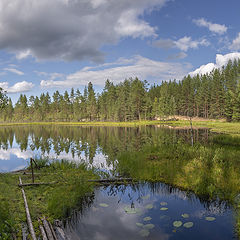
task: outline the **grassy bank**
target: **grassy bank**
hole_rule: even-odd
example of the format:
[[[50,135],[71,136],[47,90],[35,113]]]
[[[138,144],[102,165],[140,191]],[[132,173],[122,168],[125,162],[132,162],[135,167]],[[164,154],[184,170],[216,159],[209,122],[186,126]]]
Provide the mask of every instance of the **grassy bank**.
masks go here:
[[[68,122],[34,122],[12,123],[0,123],[0,126],[15,126],[38,125],[43,125],[74,126],[106,126],[127,127],[133,127],[151,125],[162,125],[178,127],[185,127],[189,128],[191,123],[187,120],[169,121],[159,121],[161,120],[152,121],[148,120],[150,121],[143,121],[121,122]],[[213,132],[232,134],[236,134],[240,135],[240,122],[230,122],[215,120],[204,120],[199,121],[197,120],[193,120],[192,123],[193,127],[200,128],[209,128]]]
[[[24,187],[33,221],[33,224],[37,233],[39,229],[38,224],[38,218],[45,216],[51,221],[67,217],[71,212],[72,209],[81,209],[84,199],[91,198],[94,188],[94,184],[86,182],[89,179],[94,179],[98,178],[94,170],[87,169],[85,165],[72,163],[65,161],[48,163],[47,161],[41,161],[42,168],[36,171],[35,177],[37,182],[50,183],[54,182],[54,184]],[[31,175],[23,175],[22,172],[16,173],[0,174],[0,239],[11,239],[13,233],[18,239],[21,239],[22,222],[26,222],[26,218],[23,199],[20,188],[18,186],[19,180],[19,176],[21,176],[23,183],[31,183]]]
[[[240,235],[240,201],[236,199],[240,192],[240,138],[236,136],[225,135],[218,135],[212,137],[209,144],[205,145],[197,144],[193,146],[180,141],[175,142],[170,139],[154,146],[147,146],[140,151],[132,152],[126,152],[119,155],[118,160],[119,161],[118,168],[119,172],[133,178],[145,181],[160,181],[183,189],[188,191],[192,191],[198,195],[208,199],[216,199],[225,200],[232,204],[235,208],[237,213],[237,230]]]

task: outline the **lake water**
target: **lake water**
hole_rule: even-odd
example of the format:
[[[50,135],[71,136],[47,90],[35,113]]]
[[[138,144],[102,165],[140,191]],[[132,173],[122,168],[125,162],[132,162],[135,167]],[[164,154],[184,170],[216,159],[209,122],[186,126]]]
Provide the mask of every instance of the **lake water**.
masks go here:
[[[112,240],[125,239],[129,240],[142,239],[161,239],[165,240],[172,239],[197,239],[220,240],[237,239],[235,232],[235,211],[231,203],[217,198],[212,200],[205,196],[197,196],[190,192],[184,191],[163,183],[142,182],[134,185],[125,185],[102,187],[97,188],[93,194],[90,201],[85,204],[80,211],[75,210],[66,223],[66,230],[72,239]],[[72,161],[85,162],[111,174],[116,174],[117,157],[119,153],[126,151],[140,151],[144,146],[169,141],[176,142],[181,139],[186,142],[191,142],[190,130],[171,129],[160,126],[138,127],[140,128],[100,127],[54,126],[44,126],[0,127],[0,172],[6,172],[18,170],[27,166],[30,157],[41,156],[57,159],[66,159]],[[194,142],[199,142],[203,145],[207,145],[209,140],[209,130],[203,129],[194,131]]]

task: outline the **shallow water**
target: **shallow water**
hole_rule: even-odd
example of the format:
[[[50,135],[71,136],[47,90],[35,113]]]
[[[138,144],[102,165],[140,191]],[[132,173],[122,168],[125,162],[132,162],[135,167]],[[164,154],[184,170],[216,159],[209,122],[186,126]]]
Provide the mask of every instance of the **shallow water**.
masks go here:
[[[47,157],[51,158],[73,160],[78,162],[83,161],[89,164],[102,169],[109,170],[113,169],[117,154],[127,150],[135,151],[141,149],[144,145],[149,144],[156,143],[170,137],[175,141],[180,137],[184,138],[186,141],[190,141],[189,130],[177,130],[165,128],[161,126],[154,126],[134,128],[124,127],[89,127],[67,126],[58,126],[50,125],[48,126],[34,126],[0,127],[0,172],[7,172],[22,169],[28,165],[30,157]],[[200,130],[194,132],[194,137],[196,141],[207,141],[208,137],[208,130]]]
[[[66,228],[72,239],[113,240],[124,239],[128,240],[143,239],[197,239],[206,239],[210,240],[221,239],[236,239],[235,230],[235,211],[232,204],[225,201],[213,200],[195,195],[159,182],[154,184],[146,183],[135,185],[101,188],[95,190],[92,202],[82,207],[81,211],[74,211],[67,223]],[[160,126],[152,126],[135,128],[121,127],[94,127],[60,126],[43,126],[0,127],[0,172],[6,172],[18,170],[28,166],[29,158],[34,156],[58,159],[66,159],[72,161],[85,162],[90,166],[94,166],[113,175],[118,174],[115,167],[119,164],[118,159],[119,154],[126,151],[130,152],[139,151],[146,146],[161,146],[166,147],[170,144],[177,144],[180,139],[184,142],[191,143],[190,130],[171,129]],[[212,167],[216,167],[213,172],[215,176],[210,176],[204,167],[194,172],[189,172],[191,176],[201,179],[198,190],[206,191],[206,195],[214,188],[224,196],[229,196],[234,200],[239,177],[239,172],[235,160],[235,165],[223,164],[217,157]],[[194,143],[209,145],[209,132],[206,128],[199,130],[194,130]],[[230,152],[239,146],[238,141],[233,144],[222,145],[222,139],[218,144],[220,148],[228,147]],[[179,169],[172,166],[175,172],[169,177],[177,177]],[[190,170],[196,165],[191,165],[183,170]],[[183,165],[183,160],[179,159],[178,164]],[[167,162],[172,162],[171,155]],[[220,181],[227,178],[229,181]],[[166,172],[171,168],[166,167]],[[185,158],[184,164],[188,163]],[[220,182],[215,186],[216,181]]]
[[[145,239],[161,239],[165,240],[172,239],[195,239],[222,240],[237,239],[234,233],[233,211],[227,202],[209,201],[197,197],[192,193],[187,193],[178,189],[165,184],[144,184],[132,185],[125,186],[98,188],[95,192],[95,197],[93,203],[81,213],[75,212],[72,216],[71,220],[67,223],[66,228],[68,235],[73,239],[78,239],[85,240],[89,239],[96,240]],[[181,221],[182,225],[179,227],[173,227],[173,221]],[[186,222],[190,222],[194,225],[189,228],[183,227]],[[207,221],[205,217],[213,217],[214,221]]]

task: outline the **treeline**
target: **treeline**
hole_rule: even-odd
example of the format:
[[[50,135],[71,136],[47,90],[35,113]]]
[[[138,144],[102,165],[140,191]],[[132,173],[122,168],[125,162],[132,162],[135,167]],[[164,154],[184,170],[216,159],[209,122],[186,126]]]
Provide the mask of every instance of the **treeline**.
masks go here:
[[[225,118],[229,121],[240,121],[240,84],[239,80],[240,72],[240,60],[234,62],[230,61],[226,66],[221,69],[215,69],[211,73],[199,76],[199,75],[192,77],[189,75],[180,81],[169,81],[164,82],[160,85],[149,86],[148,81],[142,81],[138,79],[128,79],[121,83],[115,85],[107,79],[104,89],[101,93],[96,93],[91,82],[85,88],[83,94],[78,90],[73,89],[69,92],[65,91],[63,95],[57,91],[51,96],[47,93],[42,93],[39,97],[31,96],[28,98],[22,93],[14,107],[11,100],[7,97],[0,88],[0,117],[1,121],[121,121],[148,120],[175,115],[218,119]]]

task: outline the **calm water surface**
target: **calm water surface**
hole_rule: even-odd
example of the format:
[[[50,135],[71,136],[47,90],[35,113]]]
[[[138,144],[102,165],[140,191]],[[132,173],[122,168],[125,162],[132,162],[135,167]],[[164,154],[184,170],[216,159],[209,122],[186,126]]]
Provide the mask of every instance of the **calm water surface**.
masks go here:
[[[66,229],[72,239],[112,240],[125,239],[129,240],[142,239],[161,239],[165,240],[172,239],[199,239],[220,240],[237,239],[234,231],[235,219],[233,207],[228,202],[217,200],[209,200],[181,190],[162,183],[140,183],[136,185],[120,186],[114,186],[96,189],[90,202],[80,211],[75,211],[66,224]],[[118,154],[125,151],[138,151],[148,144],[164,143],[167,139],[176,143],[180,138],[190,143],[190,130],[171,129],[158,126],[153,126],[136,128],[104,127],[50,126],[22,126],[20,127],[0,127],[0,172],[6,172],[18,170],[27,166],[30,157],[41,156],[57,159],[66,159],[80,162],[83,161],[98,168],[114,175]],[[208,130],[194,130],[194,141],[203,144],[208,144],[209,134]],[[178,221],[179,227],[173,225],[174,221]],[[207,221],[205,217],[210,217],[211,221]]]

